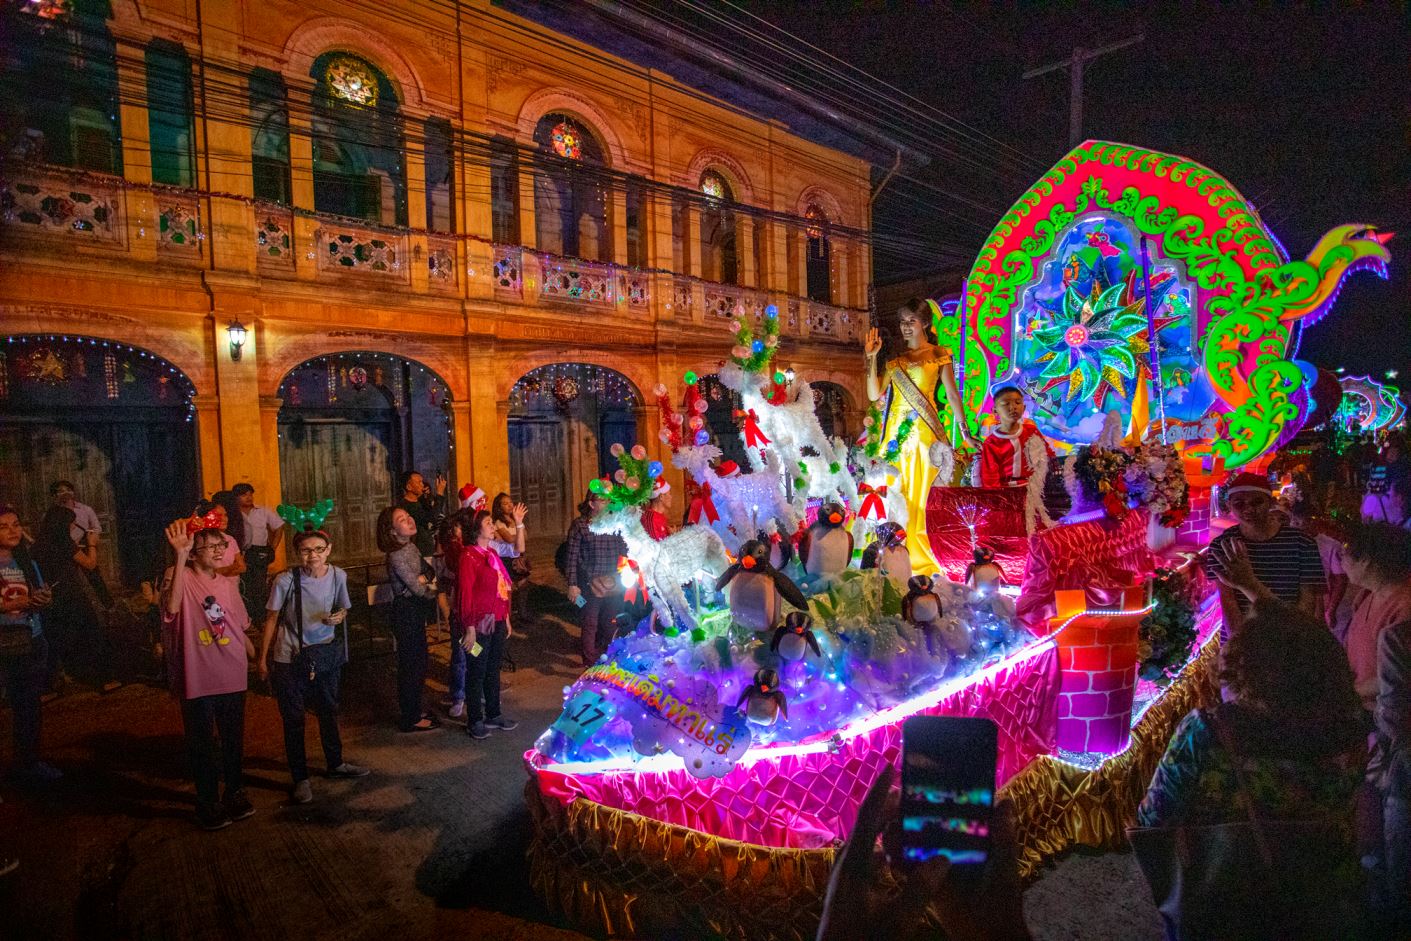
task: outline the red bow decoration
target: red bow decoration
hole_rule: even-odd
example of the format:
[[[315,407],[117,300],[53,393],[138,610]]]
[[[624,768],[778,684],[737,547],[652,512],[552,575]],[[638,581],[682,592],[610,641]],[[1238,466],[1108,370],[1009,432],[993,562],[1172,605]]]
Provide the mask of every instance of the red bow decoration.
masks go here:
[[[205,529],[220,529],[220,509],[213,509],[201,518],[194,515],[185,521],[187,533],[193,535]]]
[[[736,411],[736,417],[743,422],[743,431],[746,447],[761,447],[773,442],[763,433],[758,424],[758,417],[754,409],[746,411]]]
[[[871,518],[879,520],[885,519],[886,513],[883,499],[887,493],[887,486],[883,485],[875,488],[868,484],[864,483],[858,486],[858,493],[864,496],[857,516],[864,519]]]
[[[692,524],[698,523],[703,513],[709,523],[713,523],[719,520],[719,514],[713,502],[711,487],[707,482],[698,486],[689,506],[688,517],[688,522]]]
[[[626,556],[619,556],[618,571],[620,580],[625,571],[631,571],[635,576],[635,583],[629,586],[624,596],[626,603],[637,603],[639,591],[642,602],[648,601],[648,596],[643,576],[636,561]]]

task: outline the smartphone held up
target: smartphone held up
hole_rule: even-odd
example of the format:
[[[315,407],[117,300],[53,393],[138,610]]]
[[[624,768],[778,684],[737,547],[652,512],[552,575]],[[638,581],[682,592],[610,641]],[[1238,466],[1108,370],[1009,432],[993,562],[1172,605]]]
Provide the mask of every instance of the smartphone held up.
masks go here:
[[[918,715],[903,724],[903,739],[900,843],[903,861],[914,865],[939,857],[949,859],[951,879],[979,878],[989,857],[995,790],[997,750],[997,727],[991,719]]]

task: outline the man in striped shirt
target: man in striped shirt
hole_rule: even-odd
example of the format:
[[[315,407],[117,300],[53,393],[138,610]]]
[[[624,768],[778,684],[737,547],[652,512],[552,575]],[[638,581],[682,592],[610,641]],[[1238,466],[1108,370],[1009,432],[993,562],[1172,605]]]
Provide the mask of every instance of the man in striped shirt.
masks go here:
[[[1326,580],[1316,541],[1306,533],[1285,524],[1271,512],[1275,504],[1267,477],[1247,472],[1236,475],[1227,492],[1228,503],[1238,524],[1212,540],[1206,559],[1207,575],[1219,582],[1222,613],[1222,642],[1248,619],[1254,603],[1249,595],[1271,596],[1318,618]]]

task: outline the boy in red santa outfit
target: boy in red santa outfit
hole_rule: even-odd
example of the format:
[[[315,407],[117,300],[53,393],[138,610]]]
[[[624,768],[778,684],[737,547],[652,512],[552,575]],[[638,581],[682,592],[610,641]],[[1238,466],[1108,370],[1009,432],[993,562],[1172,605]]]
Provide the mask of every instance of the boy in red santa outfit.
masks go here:
[[[994,398],[996,415],[998,423],[983,440],[979,467],[981,487],[1026,487],[1036,467],[1053,457],[1054,452],[1033,422],[1025,420],[1025,403],[1021,391],[1013,386],[1005,386],[996,392]]]

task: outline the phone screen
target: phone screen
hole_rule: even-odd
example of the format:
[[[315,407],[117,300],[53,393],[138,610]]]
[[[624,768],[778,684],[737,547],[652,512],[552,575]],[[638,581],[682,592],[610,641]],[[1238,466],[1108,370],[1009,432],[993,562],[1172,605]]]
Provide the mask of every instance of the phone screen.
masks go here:
[[[903,725],[901,820],[901,843],[903,860],[914,865],[940,856],[950,860],[952,878],[978,877],[988,859],[995,784],[997,729],[992,719],[920,716],[909,719]]]

